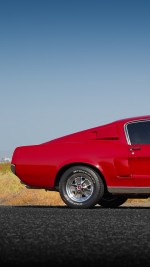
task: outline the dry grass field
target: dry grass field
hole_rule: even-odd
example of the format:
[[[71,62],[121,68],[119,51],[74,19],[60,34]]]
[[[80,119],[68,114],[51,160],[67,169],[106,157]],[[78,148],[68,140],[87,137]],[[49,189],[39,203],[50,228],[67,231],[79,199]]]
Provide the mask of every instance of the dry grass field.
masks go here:
[[[44,205],[51,206],[64,206],[65,204],[61,199],[59,194],[58,192],[46,191],[43,189],[28,189],[23,185],[22,185],[17,177],[11,172],[9,163],[1,163],[0,166],[0,205]],[[132,206],[136,205],[141,206],[150,206],[150,198],[148,199],[139,199],[141,200],[133,199],[128,199],[126,203],[123,205],[128,206]]]

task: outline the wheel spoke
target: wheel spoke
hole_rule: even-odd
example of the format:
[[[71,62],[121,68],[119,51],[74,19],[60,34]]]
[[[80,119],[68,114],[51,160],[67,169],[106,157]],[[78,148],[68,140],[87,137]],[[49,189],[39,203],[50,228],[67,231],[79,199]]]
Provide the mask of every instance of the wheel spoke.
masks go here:
[[[82,178],[83,177],[79,177],[75,178],[75,184],[81,184]]]
[[[91,189],[87,189],[83,191],[83,193],[85,196],[86,197],[90,195],[91,193]]]
[[[78,190],[75,196],[77,199],[81,199],[82,195],[80,191],[79,193]]]

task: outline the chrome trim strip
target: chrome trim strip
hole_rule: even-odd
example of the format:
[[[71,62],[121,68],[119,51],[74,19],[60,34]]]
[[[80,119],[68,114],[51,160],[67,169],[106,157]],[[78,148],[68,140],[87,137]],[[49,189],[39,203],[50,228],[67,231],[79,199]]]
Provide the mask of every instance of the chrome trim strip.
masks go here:
[[[110,187],[112,186],[108,187],[108,191],[111,193],[120,194],[128,193],[128,194],[132,193],[131,194],[133,193],[138,194],[150,194],[150,187],[112,187],[114,186]]]
[[[128,123],[124,125],[124,130],[126,138],[128,145],[132,145],[131,144],[128,132],[127,127],[127,125],[130,123]]]

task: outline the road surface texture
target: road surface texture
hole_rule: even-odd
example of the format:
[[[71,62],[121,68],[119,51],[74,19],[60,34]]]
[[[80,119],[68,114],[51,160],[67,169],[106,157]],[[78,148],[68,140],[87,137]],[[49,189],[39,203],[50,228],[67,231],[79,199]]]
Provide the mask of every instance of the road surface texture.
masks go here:
[[[0,266],[71,266],[76,266],[80,267],[89,266],[99,267],[106,266],[127,267],[134,266],[145,267],[150,267],[150,207],[128,207],[124,206],[114,209],[105,209],[99,206],[92,209],[85,209],[79,210],[75,209],[71,209],[65,206],[61,207],[35,206],[0,206]]]

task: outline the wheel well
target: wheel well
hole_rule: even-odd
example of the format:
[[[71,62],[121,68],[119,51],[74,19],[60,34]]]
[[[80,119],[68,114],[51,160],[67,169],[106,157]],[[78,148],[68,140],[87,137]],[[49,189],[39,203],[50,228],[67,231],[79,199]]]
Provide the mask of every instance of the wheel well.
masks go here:
[[[105,179],[103,175],[100,171],[99,169],[98,169],[94,166],[89,164],[78,162],[75,163],[66,165],[60,169],[56,176],[55,182],[55,186],[56,190],[60,191],[59,190],[59,182],[61,178],[61,177],[65,171],[71,167],[79,165],[81,166],[85,166],[89,167],[99,174],[102,179],[104,184],[104,189],[106,193],[107,191],[107,187]]]

